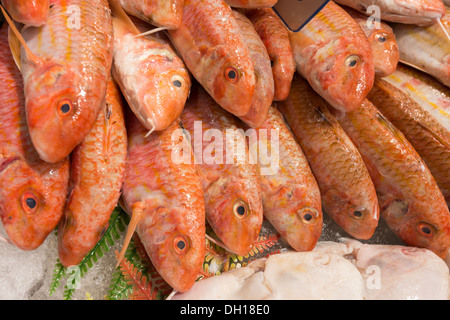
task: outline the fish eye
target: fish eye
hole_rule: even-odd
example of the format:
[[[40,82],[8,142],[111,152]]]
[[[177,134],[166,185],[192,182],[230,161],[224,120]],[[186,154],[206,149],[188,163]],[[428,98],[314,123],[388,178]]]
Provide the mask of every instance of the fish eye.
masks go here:
[[[232,83],[236,83],[239,79],[239,77],[238,70],[235,68],[231,66],[225,68],[224,74],[226,79],[230,82]]]
[[[306,207],[302,209],[297,213],[300,219],[306,224],[311,224],[315,222],[317,215],[318,217],[318,213],[316,209],[308,207]]]
[[[427,223],[422,222],[417,224],[417,229],[419,233],[419,234],[425,237],[431,237],[434,235],[435,229],[433,226]]]
[[[31,214],[36,212],[38,207],[38,200],[36,196],[33,193],[29,192],[25,192],[22,196],[21,204],[22,208],[26,213]]]
[[[180,76],[176,75],[171,78],[171,81],[174,86],[178,88],[181,88],[183,83],[183,78]]]
[[[175,252],[179,255],[185,254],[189,248],[189,243],[185,236],[178,236],[174,238],[173,245]]]
[[[249,211],[248,205],[243,201],[241,200],[239,200],[235,202],[233,208],[233,212],[237,218],[243,219],[248,215]]]
[[[376,40],[381,43],[383,43],[387,41],[387,35],[385,34],[377,34],[376,36]]]
[[[346,60],[346,65],[351,68],[353,68],[357,66],[360,61],[360,57],[356,55],[350,55]]]
[[[62,99],[58,105],[58,113],[62,116],[64,116],[70,113],[73,107],[72,102],[68,99]]]

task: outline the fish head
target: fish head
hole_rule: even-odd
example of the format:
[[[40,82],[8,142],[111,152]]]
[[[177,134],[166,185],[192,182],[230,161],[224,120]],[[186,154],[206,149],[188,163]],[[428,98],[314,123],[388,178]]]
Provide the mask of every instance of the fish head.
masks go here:
[[[163,278],[171,287],[180,292],[184,292],[190,289],[196,280],[198,275],[201,270],[205,252],[205,226],[199,220],[197,224],[193,219],[179,219],[187,214],[192,215],[196,215],[196,213],[187,213],[186,210],[199,210],[199,208],[165,207],[154,208],[153,204],[149,204],[147,210],[152,211],[144,213],[145,216],[149,215],[149,219],[142,219],[137,228],[140,237],[153,264]],[[204,218],[204,212],[198,215]]]
[[[309,74],[308,79],[312,87],[337,110],[344,112],[355,110],[363,101],[373,86],[375,74],[372,52],[368,43],[355,43],[353,39],[342,38],[332,41],[320,48],[308,63]]]
[[[48,191],[34,171],[21,159],[15,158],[11,158],[0,164],[0,215],[6,232],[10,241],[19,248],[23,250],[31,250],[35,249],[41,245],[47,236],[55,227],[62,213],[62,202],[48,196]]]
[[[33,144],[42,160],[52,163],[62,161],[82,140],[91,128],[98,114],[99,108],[96,109],[92,107],[94,103],[93,99],[98,99],[98,95],[92,95],[76,85],[79,81],[80,75],[68,66],[47,60],[32,72],[25,86],[27,120],[30,134]]]
[[[400,57],[399,48],[396,40],[395,35],[392,30],[389,26],[384,26],[380,29],[374,29],[368,38],[371,45],[374,59],[374,66],[376,75],[383,77],[387,76],[391,74],[396,70]]]
[[[230,174],[228,177],[219,179],[212,183],[205,192],[206,218],[214,231],[219,238],[230,251],[239,255],[244,256],[250,251],[259,234],[263,219],[262,204],[260,196],[260,186],[253,185],[244,179],[240,178],[237,174]]]
[[[432,200],[425,201],[401,199],[397,199],[390,202],[389,206],[381,212],[392,230],[406,243],[410,245],[431,250],[444,260],[448,254],[448,248],[450,248],[450,214],[445,202]]]
[[[251,105],[255,88],[256,79],[253,64],[249,56],[245,56],[239,52],[232,52],[230,49],[223,46],[218,46],[213,48],[208,49],[204,56],[205,72],[201,82],[204,87],[217,103],[223,108],[236,116],[243,116],[248,113]]]

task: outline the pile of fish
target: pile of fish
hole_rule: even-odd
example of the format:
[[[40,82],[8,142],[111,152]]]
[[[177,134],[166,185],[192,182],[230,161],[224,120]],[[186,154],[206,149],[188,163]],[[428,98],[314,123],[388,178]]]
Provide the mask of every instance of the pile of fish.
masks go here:
[[[405,245],[422,248],[450,264],[450,80],[450,11],[441,0],[409,0],[331,1],[297,33],[289,31],[271,8],[277,0],[156,0],[26,1],[2,0],[2,12],[7,21],[0,29],[0,214],[9,242],[26,251],[39,247],[53,229],[58,228],[60,262],[66,267],[78,264],[103,236],[113,209],[119,204],[131,217],[119,261],[136,231],[157,271],[174,290],[186,293],[195,283],[205,256],[205,238],[213,239],[228,251],[243,256],[251,250],[266,219],[295,252],[315,251],[323,226],[323,214],[327,214],[354,239],[365,240],[372,238],[381,217]],[[381,20],[373,18],[373,6],[379,9]]]

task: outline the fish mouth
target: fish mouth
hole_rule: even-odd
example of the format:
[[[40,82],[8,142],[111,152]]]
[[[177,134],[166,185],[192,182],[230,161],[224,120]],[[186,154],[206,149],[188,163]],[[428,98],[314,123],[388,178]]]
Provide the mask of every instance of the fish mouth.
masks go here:
[[[21,159],[18,157],[10,157],[5,159],[4,158],[3,162],[0,162],[0,174],[4,171],[12,164]]]

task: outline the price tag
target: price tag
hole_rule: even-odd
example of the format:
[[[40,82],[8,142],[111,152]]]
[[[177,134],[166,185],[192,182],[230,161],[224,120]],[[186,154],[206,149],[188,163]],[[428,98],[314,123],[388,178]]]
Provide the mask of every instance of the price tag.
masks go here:
[[[313,18],[330,0],[279,0],[273,7],[273,9],[289,29],[294,32],[297,32]]]

